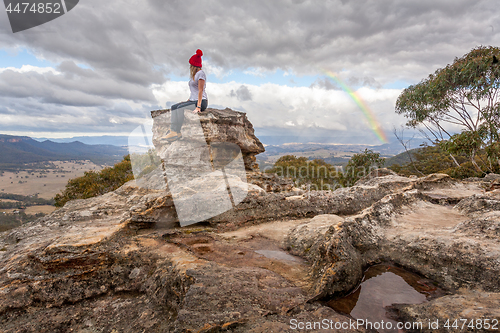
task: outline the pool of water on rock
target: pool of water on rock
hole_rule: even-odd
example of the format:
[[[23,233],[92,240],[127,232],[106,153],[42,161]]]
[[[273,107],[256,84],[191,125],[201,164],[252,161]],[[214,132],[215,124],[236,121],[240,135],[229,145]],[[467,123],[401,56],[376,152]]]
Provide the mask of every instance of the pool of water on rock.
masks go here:
[[[349,315],[355,319],[362,319],[372,323],[384,321],[384,323],[391,322],[394,329],[377,330],[379,332],[403,332],[395,329],[397,321],[390,317],[387,308],[394,304],[418,304],[426,302],[431,299],[444,295],[444,291],[436,286],[434,282],[430,280],[390,264],[386,263],[372,266],[365,271],[361,284],[349,295],[341,298],[328,301],[328,305],[338,312]]]

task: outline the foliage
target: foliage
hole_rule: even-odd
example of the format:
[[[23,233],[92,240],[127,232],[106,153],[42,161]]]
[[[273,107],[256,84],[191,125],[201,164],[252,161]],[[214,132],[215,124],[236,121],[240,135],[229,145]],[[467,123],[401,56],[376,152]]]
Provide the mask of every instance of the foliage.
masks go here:
[[[340,182],[342,186],[347,187],[354,185],[356,181],[367,175],[367,174],[373,170],[383,167],[385,160],[379,156],[381,155],[368,149],[363,150],[365,151],[353,155],[348,162],[345,170],[342,174],[340,178]]]
[[[133,179],[131,164],[129,155],[124,156],[123,160],[112,167],[104,168],[100,172],[90,171],[85,172],[84,176],[71,179],[67,184],[65,189],[62,193],[55,196],[55,206],[62,207],[68,201],[76,199],[83,199],[98,196],[114,190],[118,188],[125,183]]]
[[[444,173],[449,175],[454,178],[461,179],[469,178],[470,177],[480,177],[484,176],[485,172],[483,171],[477,171],[476,169],[471,162],[472,161],[467,161],[459,165],[458,167],[454,166],[450,168],[440,171],[440,173]],[[476,156],[476,160],[477,162],[477,158]]]
[[[452,64],[440,69],[418,84],[410,86],[401,93],[396,103],[396,112],[403,115],[409,119],[406,125],[413,128],[419,128],[434,144],[440,144],[442,148],[450,154],[465,155],[478,174],[485,170],[492,172],[500,162],[498,144],[500,121],[500,103],[498,94],[500,86],[500,65],[498,61],[500,57],[500,49],[496,47],[489,47],[479,46],[460,58],[456,58]],[[455,134],[450,133],[452,127],[463,129],[461,133]],[[477,155],[482,149],[484,153],[478,161]]]
[[[408,152],[403,152],[398,154],[394,156],[385,158],[385,161],[384,166],[388,168],[389,168],[394,165],[404,165],[410,162],[410,158],[409,158],[408,154],[412,154],[417,150],[420,148],[416,148],[408,150]]]
[[[145,153],[133,153],[131,157],[132,167],[134,174],[138,179],[150,173],[156,169],[161,163],[161,161],[158,155],[154,149],[150,149]]]
[[[380,154],[367,149],[363,150],[365,151],[353,155],[349,160],[345,170],[327,163],[320,159],[309,160],[305,157],[297,157],[293,155],[286,155],[279,158],[271,169],[265,172],[272,173],[282,177],[290,178],[294,181],[296,186],[316,190],[332,190],[341,187],[353,186],[356,181],[365,176],[371,171],[384,165],[384,159],[380,158]]]
[[[406,176],[415,175],[420,176],[435,173],[444,173],[449,175],[454,178],[462,179],[470,177],[480,177],[489,171],[484,168],[479,172],[476,168],[465,154],[455,156],[455,160],[458,162],[459,166],[457,166],[447,151],[440,145],[426,146],[409,151],[413,156],[413,164],[409,162],[402,165],[394,164],[388,168],[399,174]],[[481,163],[482,159],[486,159],[486,153],[480,150],[475,157],[476,165]],[[500,168],[497,166],[492,166],[495,172],[499,172]],[[421,173],[417,172],[418,169]]]
[[[265,171],[267,173],[273,173],[280,177],[291,178],[297,187],[301,187],[318,190],[327,190],[339,187],[338,174],[335,166],[329,164],[320,159],[309,160],[307,157],[297,157],[293,155],[286,155],[281,157],[277,160],[272,168]]]
[[[420,176],[435,173],[441,173],[445,170],[454,168],[456,166],[450,155],[439,146],[436,145],[432,146],[427,146],[409,151],[412,155],[414,163],[408,162],[402,165],[394,164],[388,168],[397,173],[405,176],[414,175]],[[460,162],[465,162],[467,158],[460,156],[455,159]],[[420,174],[417,170],[421,172]]]

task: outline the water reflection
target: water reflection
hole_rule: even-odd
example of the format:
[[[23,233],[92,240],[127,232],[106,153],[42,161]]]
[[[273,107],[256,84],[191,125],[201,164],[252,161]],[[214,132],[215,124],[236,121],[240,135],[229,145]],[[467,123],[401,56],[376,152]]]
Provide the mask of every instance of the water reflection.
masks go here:
[[[395,328],[397,322],[387,316],[387,311],[386,307],[395,304],[419,304],[425,302],[430,298],[434,298],[443,294],[442,290],[434,286],[433,282],[400,268],[387,264],[381,264],[370,267],[365,273],[362,282],[358,288],[348,296],[338,299],[329,301],[328,305],[337,311],[343,313],[350,315],[356,319],[363,319],[370,322],[391,322],[394,329],[380,329],[379,332],[399,332]]]

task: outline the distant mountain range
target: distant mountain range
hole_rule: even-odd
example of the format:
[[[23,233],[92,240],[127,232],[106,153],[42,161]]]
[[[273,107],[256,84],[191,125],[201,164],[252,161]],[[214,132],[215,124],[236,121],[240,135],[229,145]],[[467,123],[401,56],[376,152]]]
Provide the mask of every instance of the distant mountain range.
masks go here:
[[[322,146],[330,148],[335,145],[340,149],[358,151],[367,148],[380,153],[385,156],[391,156],[396,155],[404,150],[402,146],[398,141],[394,139],[389,143],[376,145],[368,144],[370,141],[363,137],[336,135],[338,136],[326,135],[329,133],[318,131],[320,135],[314,135],[309,132],[299,136],[295,135],[285,135],[281,129],[270,129],[255,128],[255,133],[261,142],[267,146],[266,151],[270,149],[282,149],[288,151],[303,151],[309,149],[316,150],[321,148]],[[112,145],[122,147],[128,147],[129,141],[129,136],[120,136],[104,135],[102,136],[83,136],[68,138],[35,138],[33,139],[42,142],[46,140],[59,143],[70,143],[76,141],[89,145]],[[425,142],[425,138],[415,138],[412,143],[412,147],[418,147],[420,143]]]
[[[323,136],[314,136],[310,133],[301,136],[271,135],[275,131],[266,131],[257,128],[255,133],[260,132],[258,136],[261,142],[266,145],[265,152],[256,156],[259,163],[262,166],[273,165],[268,159],[272,156],[277,156],[287,154],[297,154],[301,156],[307,156],[311,158],[318,158],[318,156],[314,156],[314,152],[322,150],[333,152],[330,156],[324,156],[320,157],[328,163],[336,165],[346,164],[349,158],[347,157],[339,157],[337,153],[341,151],[354,153],[358,153],[362,151],[366,148],[379,153],[386,158],[386,167],[395,163],[404,164],[408,158],[406,153],[400,154],[405,150],[399,142],[395,141],[386,144],[376,145],[369,145],[355,142],[366,142],[365,138],[345,137],[334,137],[325,135]],[[121,157],[127,153],[126,149],[128,144],[128,136],[84,136],[68,138],[49,139],[43,138],[36,138],[39,144],[48,145],[47,142],[53,147],[57,147],[57,151],[41,147],[49,151],[40,155],[48,157],[55,153],[62,153],[61,148],[69,148],[69,152],[73,154],[77,151],[73,146],[92,148],[92,156],[98,150],[96,155],[101,156],[104,148]],[[411,147],[417,147],[425,140],[416,138]],[[17,152],[17,155],[22,161],[26,152]],[[100,157],[95,157],[91,160],[100,160]],[[277,134],[283,134],[277,130]],[[330,143],[335,140],[336,144]],[[31,158],[35,157],[30,154]]]
[[[103,136],[83,136],[68,138],[33,138],[36,140],[41,142],[47,140],[54,142],[61,143],[68,143],[77,141],[89,145],[110,145],[122,147],[126,147],[128,144],[128,136],[112,136],[107,135]]]
[[[97,164],[107,164],[111,165],[122,159],[128,152],[126,148],[110,145],[88,145],[78,141],[66,143],[59,143],[47,140],[41,142],[26,136],[13,136],[0,134],[0,170],[5,170],[18,167],[27,163],[35,163],[61,160],[90,160]]]
[[[393,156],[402,152],[405,148],[398,142],[389,143],[380,145],[352,144],[332,144],[310,143],[293,143],[278,145],[270,145],[265,147],[266,151],[263,155],[267,154],[272,155],[285,153],[289,153],[311,151],[321,150],[344,151],[358,153],[366,148],[379,153],[385,157]]]

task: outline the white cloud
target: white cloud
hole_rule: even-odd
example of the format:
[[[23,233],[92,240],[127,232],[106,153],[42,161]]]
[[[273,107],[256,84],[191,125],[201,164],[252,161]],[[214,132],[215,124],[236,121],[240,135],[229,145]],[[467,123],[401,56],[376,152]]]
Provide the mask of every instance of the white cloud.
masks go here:
[[[310,87],[291,87],[268,84],[257,86],[244,82],[210,83],[210,77],[224,78],[236,72],[265,77],[281,69],[291,81],[298,75],[317,75],[322,67],[341,74],[343,78],[351,86],[362,87],[359,91],[386,130],[405,121],[394,113],[394,103],[400,91],[377,88],[393,82],[415,83],[478,45],[500,45],[497,0],[423,0],[419,1],[385,0],[333,1],[260,0],[241,2],[226,0],[207,0],[181,1],[148,0],[140,3],[130,0],[88,0],[81,2],[68,14],[37,28],[12,34],[5,14],[0,20],[0,44],[3,49],[26,49],[37,57],[60,65],[55,68],[25,65],[18,69],[6,64],[0,71],[0,125],[7,130],[46,131],[59,131],[61,126],[76,131],[121,131],[147,112],[148,107],[165,106],[189,98],[187,83],[165,81],[169,75],[186,75],[189,57],[199,48],[204,52],[203,62],[208,74],[208,90],[210,103],[246,111],[255,126],[286,128],[292,122],[296,128],[322,128],[346,132],[367,130],[362,114],[350,98],[327,81],[319,80]],[[244,85],[248,91],[237,90]]]
[[[1,68],[0,69],[0,73],[8,70],[13,72],[22,73],[35,72],[39,74],[51,73],[56,75],[61,73],[51,67],[40,67],[29,65],[24,65],[20,68],[11,67]]]
[[[352,99],[344,91],[328,90],[316,87],[292,87],[273,84],[253,85],[245,85],[252,94],[252,100],[238,99],[235,93],[233,97],[228,92],[235,91],[241,87],[240,83],[232,82],[221,84],[207,82],[207,89],[209,104],[216,104],[246,112],[248,117],[255,127],[288,127],[293,126],[296,131],[309,128],[316,128],[328,130],[343,131],[350,134],[370,130],[360,109]],[[378,120],[389,135],[393,125],[404,124],[404,119],[394,113],[394,103],[401,91],[393,89],[382,89],[360,88],[358,93],[370,107]],[[154,88],[153,92],[160,105],[164,105],[168,102],[181,101],[186,94],[185,82],[170,81]]]
[[[227,70],[223,67],[215,65],[214,65],[208,60],[209,61],[204,61],[203,65],[203,69],[207,75],[213,75],[217,77],[220,80],[227,76],[231,75],[234,72],[231,70]]]

